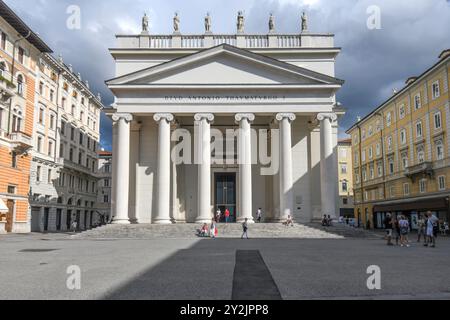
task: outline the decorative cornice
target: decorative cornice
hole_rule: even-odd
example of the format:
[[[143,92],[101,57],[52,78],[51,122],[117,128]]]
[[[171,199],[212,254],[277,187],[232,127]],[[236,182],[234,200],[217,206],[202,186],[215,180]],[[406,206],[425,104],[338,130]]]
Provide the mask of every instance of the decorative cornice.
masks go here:
[[[116,113],[112,115],[112,120],[115,122],[120,121],[118,120],[123,119],[127,122],[131,122],[133,120],[133,116],[131,114],[125,113]]]
[[[215,118],[214,115],[215,114],[207,113],[199,113],[194,115],[194,120],[196,121],[200,121],[204,119],[205,119],[209,122],[213,122]]]
[[[276,116],[276,120],[279,121],[281,121],[286,118],[291,122],[295,121],[296,119],[296,115],[292,113],[278,113]]]
[[[334,113],[319,113],[317,116],[317,120],[321,121],[325,121],[323,120],[328,119],[332,121],[333,122],[337,120],[337,115]]]
[[[173,122],[175,118],[174,118],[173,114],[169,113],[156,113],[153,118],[156,122],[160,122],[161,120],[165,120],[169,123]]]
[[[251,113],[239,113],[235,115],[235,119],[237,123],[241,122],[243,119],[247,119],[249,122],[253,122],[255,119],[255,115]]]

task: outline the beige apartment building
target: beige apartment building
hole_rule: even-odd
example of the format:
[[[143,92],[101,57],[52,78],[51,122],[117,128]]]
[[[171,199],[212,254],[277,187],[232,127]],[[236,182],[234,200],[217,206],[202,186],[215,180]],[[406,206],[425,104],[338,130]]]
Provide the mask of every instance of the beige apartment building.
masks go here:
[[[382,222],[387,212],[406,215],[410,219],[412,227],[416,229],[416,224],[419,214],[431,210],[444,222],[449,220],[450,140],[448,134],[450,130],[450,107],[449,94],[450,50],[446,50],[441,53],[437,62],[419,76],[409,78],[406,82],[406,86],[365,117],[353,125],[347,132],[352,136],[354,184],[355,192],[355,214],[361,226],[383,228]]]
[[[338,177],[339,207],[339,216],[346,218],[354,218],[354,206],[353,183],[352,149],[351,143],[351,139],[342,139],[338,141]]]

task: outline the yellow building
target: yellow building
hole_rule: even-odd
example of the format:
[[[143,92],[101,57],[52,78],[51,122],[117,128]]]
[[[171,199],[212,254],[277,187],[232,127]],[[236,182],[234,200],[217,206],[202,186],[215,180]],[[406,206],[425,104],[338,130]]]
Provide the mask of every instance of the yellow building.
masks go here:
[[[368,115],[352,126],[347,132],[352,138],[355,208],[355,216],[361,227],[382,228],[382,222],[387,212],[406,215],[410,220],[412,227],[415,228],[418,215],[429,210],[434,212],[443,222],[449,220],[450,140],[448,134],[450,130],[450,104],[449,93],[450,49],[441,53],[439,61],[421,75],[407,79],[405,87]]]
[[[340,216],[347,218],[353,218],[354,216],[353,174],[352,159],[352,150],[351,146],[352,144],[352,139],[343,139],[338,141],[338,177],[339,186],[338,184],[339,196],[339,206]]]

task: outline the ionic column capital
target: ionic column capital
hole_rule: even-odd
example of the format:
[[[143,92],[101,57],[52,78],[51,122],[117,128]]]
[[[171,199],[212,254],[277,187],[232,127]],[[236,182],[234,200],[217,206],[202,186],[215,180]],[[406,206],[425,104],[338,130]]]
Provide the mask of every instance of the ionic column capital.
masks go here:
[[[334,113],[319,113],[317,116],[317,120],[322,121],[326,119],[328,119],[333,122],[337,120],[337,115]]]
[[[159,123],[160,121],[165,120],[169,123],[173,122],[174,120],[174,115],[169,113],[158,113],[153,116],[154,121],[155,121]]]
[[[210,123],[214,121],[215,117],[214,114],[210,113],[199,113],[194,115],[194,120],[197,121],[201,121],[205,119]]]
[[[243,120],[246,119],[250,122],[253,122],[255,119],[255,115],[251,113],[239,113],[235,115],[235,120],[238,124],[239,123]]]
[[[119,121],[120,119],[124,119],[126,123],[127,122],[131,122],[133,120],[133,116],[131,114],[127,113],[116,113],[112,115],[112,120],[115,122]]]
[[[293,113],[278,113],[275,118],[276,118],[276,120],[280,122],[281,121],[286,118],[291,122],[295,121],[296,119],[296,115]]]

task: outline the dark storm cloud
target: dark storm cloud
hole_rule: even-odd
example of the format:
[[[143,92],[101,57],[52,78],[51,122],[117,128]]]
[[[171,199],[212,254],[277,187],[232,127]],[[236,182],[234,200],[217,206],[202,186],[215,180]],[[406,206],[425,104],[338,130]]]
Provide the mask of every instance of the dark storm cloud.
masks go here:
[[[56,54],[61,53],[67,63],[71,63],[76,71],[89,81],[94,92],[101,92],[105,105],[112,103],[113,98],[103,81],[114,76],[114,63],[108,52],[108,47],[114,47],[115,33],[135,33],[140,31],[140,18],[145,10],[151,16],[151,32],[156,33],[171,33],[171,18],[176,10],[181,15],[181,31],[187,33],[203,33],[203,15],[210,10],[213,20],[213,32],[230,33],[235,32],[236,14],[237,10],[244,10],[246,17],[246,31],[250,33],[265,33],[268,28],[268,16],[271,11],[275,15],[277,32],[299,33],[301,10],[307,10],[309,17],[309,28],[311,32],[327,32],[336,34],[335,44],[343,49],[337,61],[336,76],[347,81],[337,98],[347,109],[347,114],[341,123],[341,133],[353,123],[358,115],[363,116],[390,96],[393,88],[400,89],[409,76],[418,75],[437,61],[437,56],[443,49],[450,48],[450,6],[447,0],[342,0],[338,1],[318,0],[281,0],[277,1],[263,0],[211,0],[137,1],[115,0],[5,0],[52,48]],[[74,4],[81,8],[82,30],[70,30],[66,29],[67,7]],[[377,5],[381,10],[381,30],[368,30],[366,23],[368,16],[366,9],[372,5]],[[111,122],[102,116],[101,128],[103,148],[111,149]]]

